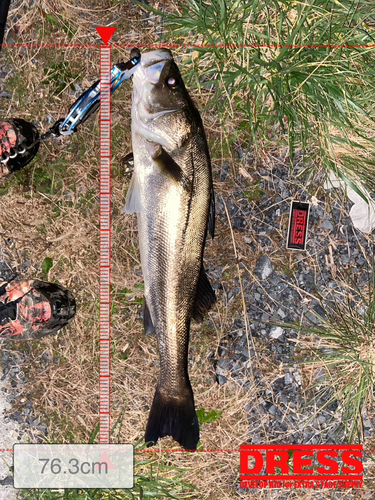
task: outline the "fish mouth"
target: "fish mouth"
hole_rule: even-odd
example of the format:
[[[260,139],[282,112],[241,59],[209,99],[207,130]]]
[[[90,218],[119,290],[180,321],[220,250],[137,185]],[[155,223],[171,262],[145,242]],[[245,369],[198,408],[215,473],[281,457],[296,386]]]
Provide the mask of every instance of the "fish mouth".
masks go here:
[[[141,60],[134,73],[133,78],[133,85],[135,90],[146,87],[146,90],[150,90],[151,86],[156,84],[160,81],[161,74],[167,62],[173,61],[173,57],[170,51],[166,49],[160,49],[142,54]]]
[[[152,89],[160,82],[161,76],[166,64],[173,61],[173,56],[169,50],[163,48],[142,54],[141,60],[134,73],[133,78],[133,98],[132,119],[135,130],[145,136],[149,141],[156,142],[166,147],[168,146],[168,142],[175,142],[171,139],[168,141],[157,133],[150,131],[150,126],[153,121],[159,117],[176,112],[178,109],[160,109],[160,105],[157,101],[153,102],[151,95]]]
[[[143,68],[147,68],[155,64],[165,61],[173,61],[173,57],[170,51],[167,49],[160,48],[160,49],[142,54],[140,64]]]

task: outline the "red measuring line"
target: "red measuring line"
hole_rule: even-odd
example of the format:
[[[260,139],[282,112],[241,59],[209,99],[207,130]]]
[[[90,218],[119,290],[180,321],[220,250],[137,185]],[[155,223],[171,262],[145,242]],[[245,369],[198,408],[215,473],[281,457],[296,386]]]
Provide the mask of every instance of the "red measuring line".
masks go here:
[[[110,442],[110,287],[111,265],[111,242],[110,193],[111,185],[110,178],[111,154],[111,47],[103,44],[100,48],[100,286],[99,341],[100,345],[99,358],[99,416],[100,422],[99,443],[104,444]]]
[[[175,48],[234,48],[286,48],[310,48],[317,49],[321,48],[336,49],[349,49],[354,48],[375,49],[375,44],[343,44],[339,43],[335,44],[322,44],[318,43],[306,44],[281,44],[275,43],[265,44],[226,44],[222,43],[214,44],[201,44],[197,43],[187,44],[170,43],[166,42],[164,43],[147,44],[112,44],[111,47],[122,48],[131,48],[135,47],[142,48],[160,48],[164,47]],[[37,48],[48,48],[52,47],[63,48],[67,47],[84,48],[97,48],[99,44],[76,44],[30,43],[15,43],[13,44],[1,44],[1,47],[8,48],[14,47]]]

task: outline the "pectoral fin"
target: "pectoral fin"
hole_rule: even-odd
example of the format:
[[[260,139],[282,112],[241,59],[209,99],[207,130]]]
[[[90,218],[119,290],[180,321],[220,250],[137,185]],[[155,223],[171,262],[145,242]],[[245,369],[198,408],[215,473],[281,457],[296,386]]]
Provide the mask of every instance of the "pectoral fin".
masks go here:
[[[126,199],[126,203],[124,207],[121,211],[122,214],[126,213],[131,214],[140,212],[141,203],[140,198],[140,192],[139,185],[137,179],[136,173],[134,172],[131,179],[128,190]]]
[[[198,281],[196,297],[193,312],[193,318],[198,321],[200,321],[203,319],[203,315],[212,307],[216,300],[215,292],[214,292],[202,265]]]
[[[190,180],[186,175],[181,168],[165,150],[161,146],[157,148],[157,149],[152,156],[153,161],[157,165],[161,172],[177,183],[182,185],[185,190],[189,192],[192,190],[192,184]]]

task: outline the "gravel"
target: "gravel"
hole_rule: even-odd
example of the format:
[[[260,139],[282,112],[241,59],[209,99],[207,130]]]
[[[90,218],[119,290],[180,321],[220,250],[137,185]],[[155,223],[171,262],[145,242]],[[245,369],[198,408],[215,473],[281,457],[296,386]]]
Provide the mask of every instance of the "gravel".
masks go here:
[[[347,290],[338,277],[347,273],[359,287],[367,282],[369,277],[366,257],[371,259],[371,238],[355,230],[348,215],[351,204],[345,201],[339,192],[319,192],[320,198],[311,204],[308,237],[306,252],[286,251],[287,224],[292,197],[304,201],[312,201],[305,185],[299,185],[295,180],[300,167],[298,160],[291,173],[281,160],[269,169],[259,169],[254,175],[253,183],[260,179],[261,199],[251,203],[243,193],[249,189],[249,181],[239,176],[235,190],[225,200],[219,195],[216,206],[217,216],[228,226],[224,203],[227,207],[233,229],[247,243],[247,253],[244,258],[248,270],[250,265],[249,260],[253,257],[252,276],[244,272],[242,282],[247,308],[247,321],[257,352],[268,352],[258,371],[259,364],[252,351],[251,362],[240,349],[248,350],[243,314],[234,317],[232,330],[221,342],[215,364],[217,381],[221,385],[234,381],[243,386],[251,377],[251,365],[256,388],[258,403],[251,401],[247,407],[250,443],[287,442],[292,444],[339,443],[345,442],[336,403],[332,403],[316,415],[316,404],[323,404],[329,396],[329,390],[312,404],[307,396],[301,366],[295,359],[297,331],[289,328],[283,328],[281,324],[303,321],[313,326],[320,324],[325,317],[324,307],[329,309],[334,302],[347,295]],[[234,279],[232,287],[226,286],[227,299],[242,301],[240,286]],[[211,269],[207,262],[210,277],[215,289],[222,293],[215,279],[221,278],[218,267]],[[364,436],[373,436],[375,419],[368,418]],[[274,378],[267,376],[271,361],[276,366]],[[225,181],[226,165],[222,165],[220,180]],[[324,378],[324,372],[317,372],[317,380]],[[260,418],[264,424],[260,427]]]
[[[1,348],[0,352],[1,358],[2,373],[1,380],[4,384],[0,391],[0,395],[6,402],[12,404],[11,408],[3,413],[4,422],[14,421],[20,424],[20,429],[23,433],[30,434],[28,431],[33,428],[33,439],[35,439],[35,432],[48,436],[48,426],[42,420],[40,416],[34,413],[34,406],[29,394],[25,394],[24,386],[28,380],[22,368],[26,362],[27,352],[30,348],[27,343],[23,343],[26,351],[18,350],[16,344],[6,340],[1,342]],[[48,352],[43,355],[43,360],[46,360],[42,365],[44,369],[52,362]]]
[[[49,429],[42,416],[35,413],[33,401],[25,390],[25,385],[28,380],[23,370],[29,348],[27,342],[23,343],[24,350],[19,350],[16,344],[10,341],[2,340],[0,346],[0,433],[2,437],[1,446],[5,449],[12,449],[14,444],[19,442],[32,443],[44,443],[43,436],[48,437]],[[12,464],[12,455],[6,452],[1,452],[5,461],[0,461],[0,482],[2,486],[0,492],[0,500],[11,500],[16,498],[16,492],[13,488],[13,476],[9,472],[8,463]],[[43,359],[44,367],[53,362]]]

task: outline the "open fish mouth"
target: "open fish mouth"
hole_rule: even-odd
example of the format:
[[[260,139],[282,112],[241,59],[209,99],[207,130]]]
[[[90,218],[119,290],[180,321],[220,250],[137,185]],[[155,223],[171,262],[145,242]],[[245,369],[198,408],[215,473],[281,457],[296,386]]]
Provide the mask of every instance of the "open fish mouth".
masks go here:
[[[173,57],[169,50],[167,49],[161,48],[156,50],[144,53],[142,53],[140,64],[143,68],[146,68],[159,62],[170,60],[168,61],[173,61]]]
[[[173,61],[173,57],[169,51],[165,49],[160,49],[142,54],[141,60],[136,69],[133,76],[133,86],[136,90],[148,84],[157,84],[159,81],[165,65],[168,61]]]

